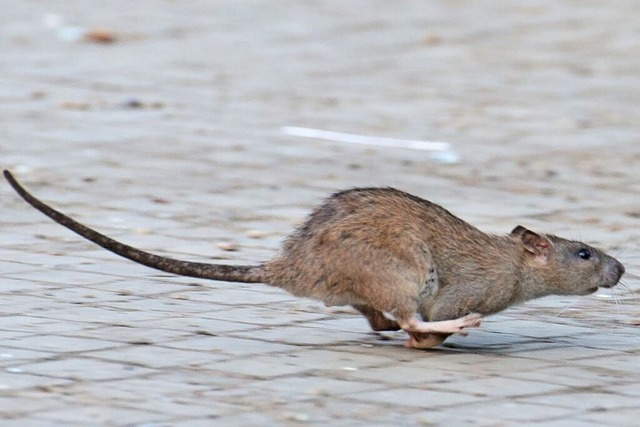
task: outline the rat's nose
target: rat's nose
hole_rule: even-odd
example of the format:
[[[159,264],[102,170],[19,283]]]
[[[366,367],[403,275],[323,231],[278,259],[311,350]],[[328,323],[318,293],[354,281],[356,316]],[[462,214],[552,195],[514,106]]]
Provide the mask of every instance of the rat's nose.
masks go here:
[[[603,272],[603,276],[604,282],[600,286],[605,288],[609,288],[613,287],[618,283],[625,271],[624,265],[617,260],[611,257],[607,257],[606,262],[604,266]]]
[[[621,263],[616,260],[618,274],[616,282],[618,282],[622,276],[625,272],[625,268],[622,263]]]
[[[615,259],[613,259],[613,263],[610,266],[610,271],[613,281],[612,285],[610,286],[613,286],[618,283],[622,276],[625,272],[625,269],[622,263]]]

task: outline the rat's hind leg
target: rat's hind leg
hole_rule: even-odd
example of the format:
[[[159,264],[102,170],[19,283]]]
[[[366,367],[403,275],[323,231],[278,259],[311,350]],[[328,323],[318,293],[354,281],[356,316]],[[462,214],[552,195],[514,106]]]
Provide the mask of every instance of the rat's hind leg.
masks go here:
[[[370,306],[366,305],[353,305],[354,308],[364,315],[367,319],[371,327],[375,331],[396,331],[401,329],[400,325],[397,322],[386,317],[384,315],[381,311],[377,310]]]

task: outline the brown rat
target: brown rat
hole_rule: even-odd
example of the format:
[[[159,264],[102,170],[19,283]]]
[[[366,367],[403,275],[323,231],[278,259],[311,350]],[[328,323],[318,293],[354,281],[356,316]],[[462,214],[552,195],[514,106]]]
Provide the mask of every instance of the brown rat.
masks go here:
[[[30,194],[5,169],[4,176],[23,199],[58,223],[106,249],[143,265],[178,275],[233,282],[262,283],[282,288],[294,295],[322,300],[326,305],[351,305],[365,315],[374,331],[404,329],[410,336],[407,347],[425,348],[440,344],[452,333],[464,333],[463,328],[479,326],[481,315],[493,314],[520,302],[548,295],[587,295],[601,287],[614,287],[625,271],[619,261],[586,244],[533,232],[519,225],[507,236],[488,235],[435,204],[404,192],[390,188],[359,188],[335,193],[311,213],[306,222],[286,239],[281,250],[273,259],[256,266],[221,265],[176,260],[148,253],[118,242],[87,227],[48,206]]]

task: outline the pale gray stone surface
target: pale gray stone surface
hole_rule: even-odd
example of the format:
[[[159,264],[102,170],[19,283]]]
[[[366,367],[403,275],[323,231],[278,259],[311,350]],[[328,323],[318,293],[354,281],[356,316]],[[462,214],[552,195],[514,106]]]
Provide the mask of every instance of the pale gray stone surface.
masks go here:
[[[0,184],[0,423],[4,426],[294,426],[298,425],[503,426],[637,426],[639,388],[640,160],[640,82],[639,3],[635,1],[403,1],[295,2],[290,0],[185,2],[156,1],[42,2],[31,0],[4,4],[0,18],[0,167],[11,169],[34,193],[81,221],[130,244],[173,257],[209,262],[254,263],[272,256],[284,236],[329,192],[355,186],[394,186],[437,202],[484,230],[502,235],[518,224],[600,245],[627,265],[626,287],[585,297],[548,297],[488,318],[482,327],[431,352],[404,349],[402,333],[373,334],[355,312],[293,297],[280,290],[256,284],[234,284],[173,277],[115,257],[54,224],[19,200],[6,184]],[[461,161],[455,164],[440,163],[427,152],[353,145],[283,135],[282,126],[299,126],[382,137],[451,142]],[[69,39],[74,27],[112,30],[119,40],[109,46]]]

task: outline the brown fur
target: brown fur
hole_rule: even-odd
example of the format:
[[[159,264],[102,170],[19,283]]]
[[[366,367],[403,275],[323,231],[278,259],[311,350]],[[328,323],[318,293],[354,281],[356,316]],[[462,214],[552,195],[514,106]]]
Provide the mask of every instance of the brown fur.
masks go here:
[[[236,266],[196,263],[174,260],[147,253],[115,241],[80,224],[33,197],[16,182],[8,171],[4,176],[25,200],[57,222],[109,250],[150,267],[178,274],[226,281],[261,282],[282,288],[297,296],[319,299],[329,305],[351,305],[367,317],[373,330],[391,330],[404,329],[411,335],[407,345],[414,347],[428,347],[439,344],[451,333],[461,332],[464,327],[477,326],[480,318],[470,313],[493,314],[517,303],[547,295],[585,295],[599,288],[615,286],[624,272],[622,264],[604,253],[583,243],[562,239],[555,236],[537,234],[518,225],[508,237],[487,235],[439,206],[415,196],[390,188],[363,188],[344,191],[332,195],[310,215],[306,222],[285,241],[280,252],[271,260],[257,266]],[[580,257],[580,250],[589,252],[588,260]],[[415,320],[416,312],[428,323]],[[396,319],[390,320],[384,313]]]

